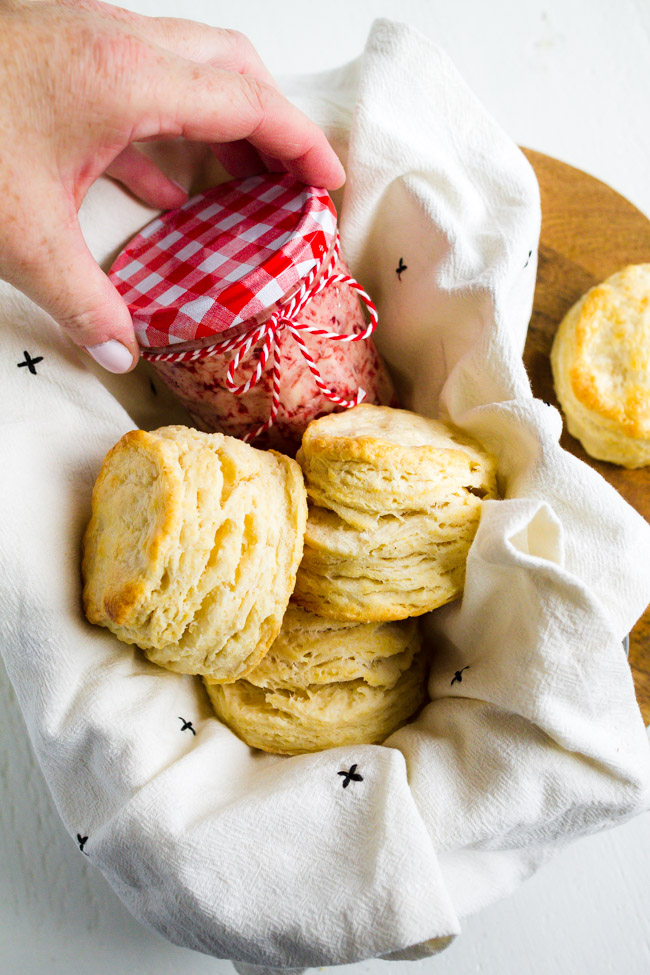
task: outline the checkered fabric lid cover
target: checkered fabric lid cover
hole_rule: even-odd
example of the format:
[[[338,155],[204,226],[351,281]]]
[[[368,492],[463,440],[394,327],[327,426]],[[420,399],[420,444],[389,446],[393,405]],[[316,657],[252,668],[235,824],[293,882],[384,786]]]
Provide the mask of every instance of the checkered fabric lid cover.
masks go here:
[[[140,346],[155,349],[187,342],[203,340],[257,316],[261,319],[316,266],[322,266],[336,239],[336,211],[327,191],[299,183],[292,175],[267,174],[229,181],[194,197],[181,207],[159,216],[132,239],[114,263],[108,275],[129,307]]]

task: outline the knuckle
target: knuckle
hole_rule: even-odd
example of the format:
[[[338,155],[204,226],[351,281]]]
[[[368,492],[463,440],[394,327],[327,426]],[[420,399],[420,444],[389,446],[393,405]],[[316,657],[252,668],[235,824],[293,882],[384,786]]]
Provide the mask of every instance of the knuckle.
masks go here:
[[[113,308],[103,295],[91,294],[84,296],[77,295],[73,297],[68,293],[53,298],[53,316],[59,325],[77,341],[87,341],[101,331],[105,331],[115,317]]]
[[[268,108],[269,92],[269,86],[250,75],[241,75],[241,88],[243,96],[250,109],[252,114],[257,122],[262,120]]]
[[[229,43],[234,49],[245,52],[252,51],[253,47],[246,35],[236,29],[224,28],[222,31],[222,35],[227,43]]]
[[[254,46],[247,36],[238,30],[230,29],[223,29],[222,34],[228,50],[227,60],[235,70],[242,72],[246,72],[259,66],[260,63],[258,54]]]
[[[86,341],[88,337],[94,334],[99,326],[105,325],[98,314],[88,309],[84,311],[71,311],[55,313],[54,316],[57,322],[62,329],[79,341]]]

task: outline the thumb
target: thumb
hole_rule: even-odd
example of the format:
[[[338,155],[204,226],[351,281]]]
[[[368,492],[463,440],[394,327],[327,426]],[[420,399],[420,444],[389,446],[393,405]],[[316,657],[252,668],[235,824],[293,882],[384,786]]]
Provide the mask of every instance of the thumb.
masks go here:
[[[85,241],[75,212],[74,217],[51,223],[46,235],[40,239],[38,248],[32,250],[29,260],[23,261],[18,280],[12,281],[15,285],[51,315],[70,339],[83,348],[103,367],[112,373],[127,373],[138,363],[139,351],[129,310],[114,286],[95,261]]]

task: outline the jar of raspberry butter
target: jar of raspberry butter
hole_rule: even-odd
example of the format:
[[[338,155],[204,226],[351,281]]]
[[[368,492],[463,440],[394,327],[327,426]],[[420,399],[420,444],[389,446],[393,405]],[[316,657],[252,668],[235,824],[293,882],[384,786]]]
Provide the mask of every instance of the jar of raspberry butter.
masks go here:
[[[395,404],[392,383],[370,337],[378,321],[373,301],[352,277],[341,256],[335,207],[326,191],[300,183],[291,175],[266,174],[224,182],[155,219],[130,241],[115,262],[108,275],[128,305],[142,353],[185,406],[200,430],[220,432],[292,453],[298,446],[306,426],[313,418],[360,403]]]

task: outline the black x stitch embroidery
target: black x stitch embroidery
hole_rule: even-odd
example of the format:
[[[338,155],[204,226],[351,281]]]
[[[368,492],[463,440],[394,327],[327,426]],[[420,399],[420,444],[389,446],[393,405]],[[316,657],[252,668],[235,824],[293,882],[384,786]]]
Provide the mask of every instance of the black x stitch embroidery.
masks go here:
[[[16,365],[19,367],[23,367],[27,366],[28,369],[31,374],[36,375],[37,373],[35,365],[43,361],[43,357],[39,356],[32,358],[26,350],[24,350],[25,361],[20,362]]]
[[[401,274],[409,267],[403,263],[403,259],[404,258],[400,257],[398,266],[395,270],[399,280],[401,281]]]
[[[363,781],[363,777],[356,772],[357,765],[355,762],[348,771],[343,770],[338,772],[337,775],[344,776],[344,780],[342,784],[343,788],[345,788],[349,785],[350,781]]]
[[[527,259],[525,265],[524,263],[524,267],[525,269],[528,265],[530,261],[532,254],[532,250],[529,250]]]
[[[191,721],[188,721],[182,717],[179,716],[179,718],[183,723],[181,730],[182,731],[189,729],[192,733],[192,734],[196,736],[196,732]]]
[[[76,837],[78,842],[80,851],[86,856],[90,855],[83,849],[89,837],[87,836],[82,836],[77,832]]]
[[[467,665],[461,669],[455,672],[454,676],[451,681],[451,686],[457,682],[462,682],[462,674],[464,670],[469,669],[469,665]]]

